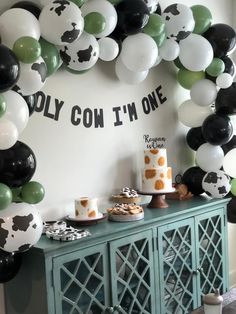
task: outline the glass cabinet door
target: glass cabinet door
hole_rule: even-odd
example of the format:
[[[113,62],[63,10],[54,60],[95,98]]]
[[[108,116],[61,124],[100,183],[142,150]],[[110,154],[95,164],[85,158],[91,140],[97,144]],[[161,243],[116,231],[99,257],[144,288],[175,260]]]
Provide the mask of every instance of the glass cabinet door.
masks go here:
[[[116,309],[117,308],[119,313],[128,314],[150,314],[157,313],[155,309],[155,293],[153,263],[152,230],[147,230],[147,231],[125,237],[111,242],[110,245],[111,275],[112,293],[112,302]]]
[[[106,247],[105,245],[98,245],[94,247],[76,251],[72,253],[64,255],[54,258],[53,265],[53,281],[55,293],[56,311],[57,314],[101,314],[105,312],[106,306],[109,302],[109,291],[108,284],[109,282],[107,268],[108,270]]]
[[[159,272],[161,304],[161,314],[185,314],[191,312],[192,309],[196,308],[197,303],[196,290],[196,280],[195,272],[196,268],[195,251],[194,220],[192,218],[162,226],[158,230],[159,263],[160,267]]]

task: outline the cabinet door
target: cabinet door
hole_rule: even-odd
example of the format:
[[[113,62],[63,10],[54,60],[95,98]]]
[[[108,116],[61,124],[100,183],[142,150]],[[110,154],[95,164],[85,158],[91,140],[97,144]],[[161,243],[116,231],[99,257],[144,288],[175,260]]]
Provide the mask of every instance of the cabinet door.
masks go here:
[[[138,234],[130,235],[121,239],[112,241],[110,244],[111,272],[112,292],[112,300],[114,306],[119,306],[119,313],[128,314],[156,314],[155,307],[155,294],[153,266],[152,229]]]
[[[222,295],[225,291],[226,292],[228,284],[227,263],[227,237],[225,221],[225,215],[224,208],[220,208],[219,210],[212,211],[202,215],[195,217],[196,221],[197,243],[196,241],[197,249],[197,257],[199,273],[197,277],[199,292],[200,290],[202,294],[206,294],[215,290],[213,289],[219,288]],[[201,303],[201,293],[198,299],[200,305]]]
[[[106,245],[96,245],[98,246],[80,250],[54,258],[53,265],[53,283],[55,292],[56,314],[99,314],[104,312],[109,301],[108,278],[107,273],[108,265],[107,260]]]
[[[181,221],[165,225],[158,228],[158,237],[159,261],[160,269],[159,269],[161,313],[164,314],[185,314],[191,312],[192,309],[196,308],[197,303],[196,278],[194,270],[196,269],[195,243],[194,228],[194,222],[193,217],[189,219],[185,219]]]

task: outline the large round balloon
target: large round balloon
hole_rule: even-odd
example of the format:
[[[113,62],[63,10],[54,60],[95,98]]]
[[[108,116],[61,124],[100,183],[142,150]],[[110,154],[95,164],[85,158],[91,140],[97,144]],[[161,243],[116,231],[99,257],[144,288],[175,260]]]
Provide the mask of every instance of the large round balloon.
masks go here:
[[[29,115],[30,116],[32,115],[35,110],[36,106],[37,100],[36,94],[24,96],[21,92],[19,87],[16,85],[11,89],[16,92],[23,97],[28,107]]]
[[[41,35],[45,40],[56,45],[66,45],[72,43],[80,37],[83,31],[84,27],[84,20],[81,14],[79,7],[71,1],[61,1],[53,0],[48,5],[44,6],[39,17],[40,28],[41,30]]]
[[[219,170],[214,172],[214,171],[206,173],[206,174],[203,179],[202,183],[202,187],[205,192],[210,196],[214,198],[222,198],[227,195],[230,191],[230,187],[231,187],[230,182],[230,178],[224,171],[220,170]]]
[[[1,237],[0,246],[2,250],[9,252],[22,252],[26,251],[31,247],[37,243],[41,236],[43,228],[42,219],[34,205],[23,203],[13,203],[6,209],[1,211],[1,219],[0,217],[1,225]]]
[[[23,143],[24,142],[17,141],[15,145],[8,149],[4,150],[0,150],[0,174],[1,182],[5,184],[10,187],[17,187],[21,186],[30,180],[34,174],[36,167],[36,159],[34,154],[30,147]]]
[[[50,43],[42,38],[41,37],[39,41],[41,48],[41,56],[43,59],[46,65],[47,69],[47,77],[51,75],[56,72],[56,71],[59,67],[61,63],[60,55],[59,54],[58,50],[55,45]]]
[[[11,7],[14,8],[21,8],[26,10],[33,14],[38,20],[41,10],[35,3],[28,1],[21,1],[16,3]]]
[[[180,68],[180,69],[177,74],[177,80],[178,82],[183,88],[188,89],[190,90],[194,84],[195,83],[200,80],[205,79],[205,72],[203,71],[190,71],[184,68]],[[176,58],[175,63],[178,62]]]
[[[195,26],[193,32],[197,34],[201,34],[205,32],[211,26],[212,20],[212,15],[209,9],[206,7],[202,5],[195,5],[191,7],[193,14],[195,22]]]
[[[20,66],[17,58],[13,52],[12,50],[11,50],[7,47],[1,44],[0,45],[0,93],[8,90],[12,88],[16,83],[19,77],[20,70]]]
[[[190,35],[194,28],[195,24],[195,22],[191,8],[185,5],[177,3],[167,6],[162,14],[163,19],[164,17],[166,28],[166,34],[167,38],[171,38],[177,41],[178,41],[182,40]]]
[[[105,21],[105,28],[100,32],[94,35],[98,38],[102,38],[107,36],[111,34],[115,28],[117,24],[117,13],[114,7],[109,1],[105,0],[91,0],[84,3],[81,8],[82,16],[84,17],[90,13],[95,12],[99,13],[104,17]]]
[[[199,167],[206,172],[215,171],[219,170],[222,167],[224,158],[224,154],[223,149],[219,146],[215,146],[208,143],[204,143],[197,149],[196,154],[196,162]]]
[[[191,33],[186,39],[180,41],[179,46],[180,44],[180,51],[179,58],[184,67],[191,71],[202,71],[206,69],[211,63],[213,59],[213,50],[211,44],[208,42],[209,41],[200,35]]]
[[[149,70],[137,72],[132,71],[127,68],[123,63],[120,57],[116,59],[115,70],[116,74],[120,81],[124,82],[128,84],[137,84],[141,82],[147,77]]]
[[[117,42],[113,39],[108,37],[106,37],[98,40],[99,48],[99,58],[104,61],[109,61],[114,60],[117,56],[119,52],[119,46]]]
[[[24,9],[18,8],[13,8],[4,12],[0,17],[0,32],[3,45],[4,44],[10,48],[12,48],[16,40],[21,37],[26,36],[32,37],[37,40],[40,38],[40,27],[39,22],[35,16],[31,13]]]
[[[26,126],[28,122],[29,116],[29,112],[27,104],[23,97],[16,92],[12,90],[3,93],[7,103],[7,108],[4,117],[12,122],[13,122],[17,129],[19,134],[23,131]]]
[[[99,47],[98,43],[96,39],[93,35],[84,32],[80,37],[78,40],[71,44],[60,49],[60,54],[61,58],[66,66],[70,69],[77,71],[80,71],[87,70],[94,66],[98,59],[99,55]]]
[[[229,202],[227,206],[227,219],[229,223],[236,223],[236,199],[234,196]]]
[[[118,17],[117,26],[120,32],[126,35],[130,35],[139,33],[144,27],[147,24],[149,16],[149,10],[147,6],[144,1],[140,0],[124,0],[115,6],[117,13]]]
[[[231,53],[234,48],[236,44],[236,34],[234,30],[231,26],[222,23],[218,23],[211,26],[203,35],[210,43],[212,45],[214,52],[214,56],[219,58]]]
[[[188,188],[191,193],[195,195],[199,195],[203,193],[204,191],[202,188],[202,180],[205,174],[207,173],[198,167],[191,167],[185,171],[182,177],[182,182],[187,185]]]
[[[128,36],[123,42],[120,57],[123,63],[129,70],[137,72],[141,71],[145,71],[152,67],[156,61],[158,56],[158,49],[156,44],[154,40],[148,35],[141,33],[137,34]],[[142,49],[139,48],[142,47]]]
[[[17,142],[18,138],[18,131],[14,123],[9,120],[5,118],[1,118],[0,121],[0,150],[7,150],[10,148]]]
[[[221,145],[225,144],[230,140],[233,135],[233,127],[229,117],[216,114],[212,114],[205,119],[202,125],[202,132],[204,137],[207,142],[213,145]]]
[[[203,144],[206,142],[202,134],[202,130],[201,127],[195,127],[197,128],[192,128],[187,132],[186,139],[188,146],[195,151]]]
[[[24,95],[30,95],[34,94],[40,90],[42,88],[46,81],[47,73],[47,68],[45,63],[42,57],[39,57],[37,61],[36,61],[32,64],[26,64],[22,63],[20,64],[21,70],[17,85],[20,89],[20,92]]]
[[[179,55],[180,50],[179,45],[177,42],[172,39],[166,39],[159,49],[159,54],[163,60],[170,61],[172,61],[176,59]]]
[[[180,105],[178,109],[178,113],[179,121],[183,123],[185,125],[189,127],[200,127],[205,119],[210,115],[213,113],[213,109],[211,107],[203,106],[199,106],[195,104],[192,100],[186,100]]]
[[[19,270],[21,265],[21,255],[7,252],[0,250],[0,283],[5,283],[9,281],[15,277]]]
[[[236,148],[232,148],[229,152],[228,151],[224,158],[223,163],[223,168],[226,173],[230,176],[234,178],[236,178],[236,161],[235,163],[236,157]]]
[[[229,88],[225,89],[220,89],[218,93],[216,98],[215,105],[216,113],[220,114],[229,115],[236,114],[236,82],[233,82],[231,86]]]
[[[212,104],[215,100],[217,96],[217,89],[216,84],[211,81],[207,79],[201,79],[203,80],[198,80],[196,83],[195,82],[191,88],[190,93],[191,98],[193,102],[200,106],[208,106]]]
[[[45,192],[44,188],[39,182],[35,181],[30,181],[23,185],[23,186],[20,193],[20,197],[22,201],[27,203],[30,204],[36,204],[40,202],[44,198]]]

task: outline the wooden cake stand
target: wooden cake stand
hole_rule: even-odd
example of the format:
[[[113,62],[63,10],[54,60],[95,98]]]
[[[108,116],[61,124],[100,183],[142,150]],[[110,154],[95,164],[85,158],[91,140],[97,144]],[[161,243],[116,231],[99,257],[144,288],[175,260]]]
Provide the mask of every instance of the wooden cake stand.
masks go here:
[[[168,203],[166,202],[165,195],[171,193],[175,192],[175,191],[174,187],[171,191],[165,191],[153,193],[149,192],[151,193],[140,191],[137,192],[141,195],[148,195],[152,196],[152,198],[150,202],[147,206],[149,208],[165,208],[169,207]]]

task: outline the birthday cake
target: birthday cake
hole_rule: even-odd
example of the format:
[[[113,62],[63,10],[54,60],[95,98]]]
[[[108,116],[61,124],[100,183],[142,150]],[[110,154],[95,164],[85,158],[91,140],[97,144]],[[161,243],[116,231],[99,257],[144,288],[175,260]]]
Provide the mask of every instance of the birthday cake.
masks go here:
[[[78,219],[87,219],[87,220],[91,219],[95,219],[100,217],[101,215],[101,213],[99,213],[97,203],[97,199],[91,199],[87,197],[82,197],[76,200],[75,201],[75,217]]]
[[[166,149],[163,148],[159,149],[154,149],[144,150],[144,168],[142,171],[142,192],[149,193],[170,192],[173,190],[172,185],[172,168],[167,166],[167,156]]]

